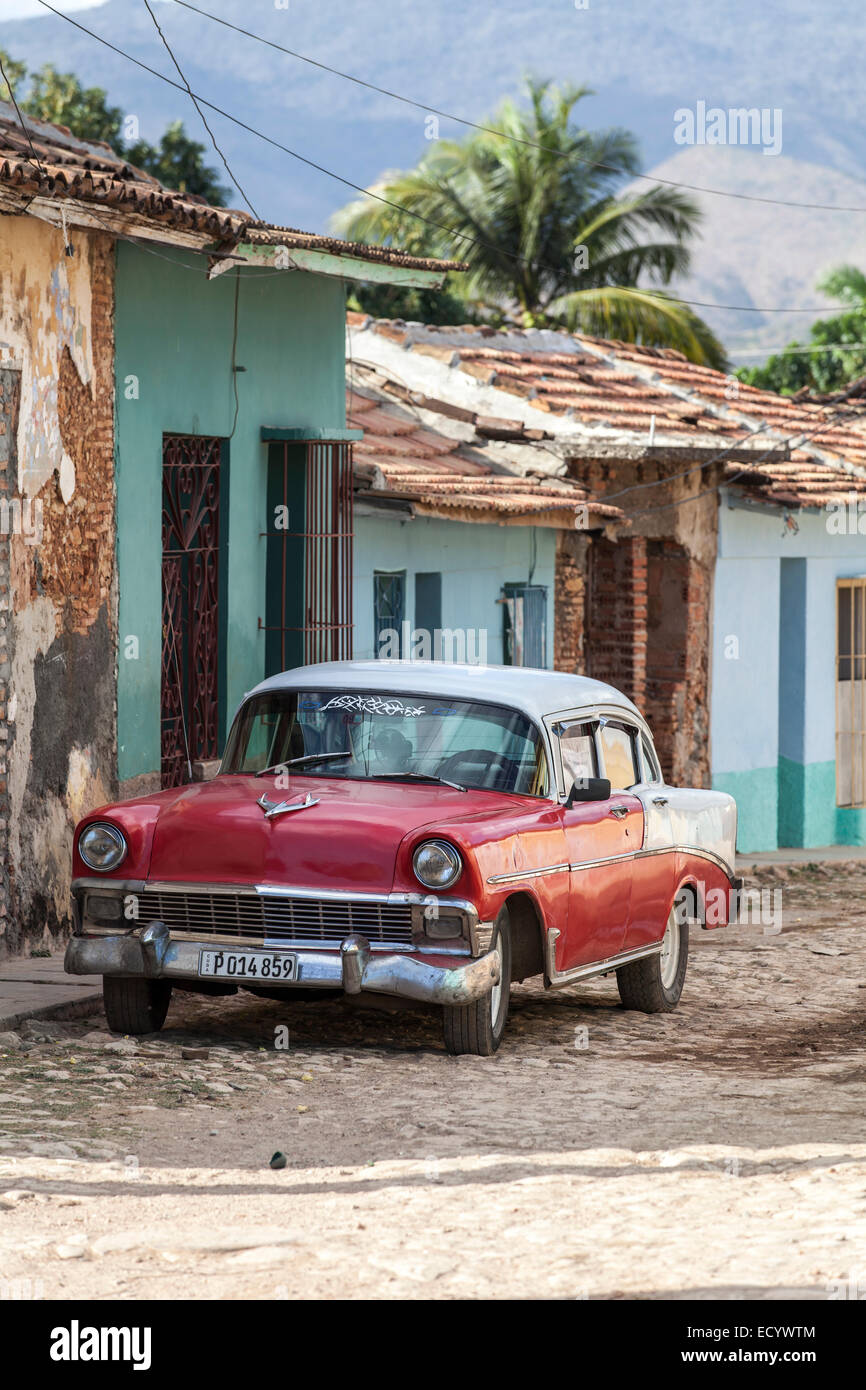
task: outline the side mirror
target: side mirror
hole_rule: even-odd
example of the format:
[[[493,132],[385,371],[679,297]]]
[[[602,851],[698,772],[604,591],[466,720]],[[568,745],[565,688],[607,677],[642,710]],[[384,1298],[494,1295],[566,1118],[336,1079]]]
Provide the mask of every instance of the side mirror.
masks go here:
[[[565,804],[567,808],[572,806],[577,802],[605,801],[609,799],[611,794],[611,784],[608,778],[580,778],[575,780]]]

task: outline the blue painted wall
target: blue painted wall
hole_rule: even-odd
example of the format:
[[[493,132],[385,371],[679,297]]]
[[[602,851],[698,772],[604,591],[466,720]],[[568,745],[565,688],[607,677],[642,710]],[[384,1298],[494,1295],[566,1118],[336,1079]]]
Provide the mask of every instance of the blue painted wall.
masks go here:
[[[406,616],[414,625],[416,573],[442,572],[442,628],[469,628],[487,633],[487,659],[490,664],[503,664],[503,608],[498,602],[505,583],[529,581],[547,587],[546,665],[552,664],[556,532],[552,529],[474,524],[427,518],[403,520],[357,515],[355,521],[354,571],[354,654],[359,659],[374,657],[374,570],[407,571]]]
[[[835,534],[824,512],[797,513],[795,532],[778,513],[730,505],[724,498],[719,512],[719,547],[715,581],[712,667],[711,746],[713,785],[736,796],[739,809],[739,849],[744,852],[774,849],[781,845],[805,847],[866,842],[866,810],[836,807],[835,764],[835,691],[836,579],[866,573],[866,534]]]

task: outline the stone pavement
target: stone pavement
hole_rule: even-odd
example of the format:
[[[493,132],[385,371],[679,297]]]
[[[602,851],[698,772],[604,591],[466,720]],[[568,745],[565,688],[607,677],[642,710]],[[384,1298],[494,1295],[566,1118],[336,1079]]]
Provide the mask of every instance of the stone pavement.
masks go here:
[[[82,1017],[100,1010],[102,1002],[101,976],[67,976],[63,970],[63,953],[48,957],[19,957],[0,961],[0,1032],[13,1029],[25,1019],[70,1019]]]

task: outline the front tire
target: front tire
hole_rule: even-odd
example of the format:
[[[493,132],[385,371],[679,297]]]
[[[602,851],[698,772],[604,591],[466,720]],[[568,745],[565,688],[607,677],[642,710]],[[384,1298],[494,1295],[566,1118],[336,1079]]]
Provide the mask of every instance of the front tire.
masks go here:
[[[507,909],[502,907],[495,922],[490,949],[499,948],[502,963],[500,983],[487,995],[466,1006],[443,1006],[444,1041],[447,1052],[453,1055],[469,1055],[490,1056],[497,1051],[504,1033],[509,1009],[511,974],[511,935]]]
[[[152,1033],[160,1030],[165,1020],[172,992],[171,982],[164,980],[153,980],[137,977],[103,976],[103,992],[105,1013],[109,1028],[113,1032],[131,1035]]]
[[[670,1012],[675,1008],[681,996],[687,968],[689,934],[688,921],[678,920],[676,903],[671,910],[663,939],[661,952],[634,962],[616,971],[617,983],[622,1004],[625,1008],[649,1013]]]

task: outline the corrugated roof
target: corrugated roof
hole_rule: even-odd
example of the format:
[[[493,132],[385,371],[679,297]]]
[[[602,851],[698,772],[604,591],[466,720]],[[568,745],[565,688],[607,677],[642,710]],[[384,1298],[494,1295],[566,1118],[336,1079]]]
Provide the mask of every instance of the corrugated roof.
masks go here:
[[[29,198],[39,196],[74,200],[97,210],[98,206],[174,230],[200,234],[217,243],[282,245],[406,268],[444,273],[462,268],[462,263],[410,256],[396,249],[345,242],[333,238],[259,222],[242,210],[216,208],[200,197],[168,189],[148,173],[129,164],[104,143],[81,140],[66,128],[25,116],[29,137],[24,136],[13,105],[0,101],[0,184]]]

